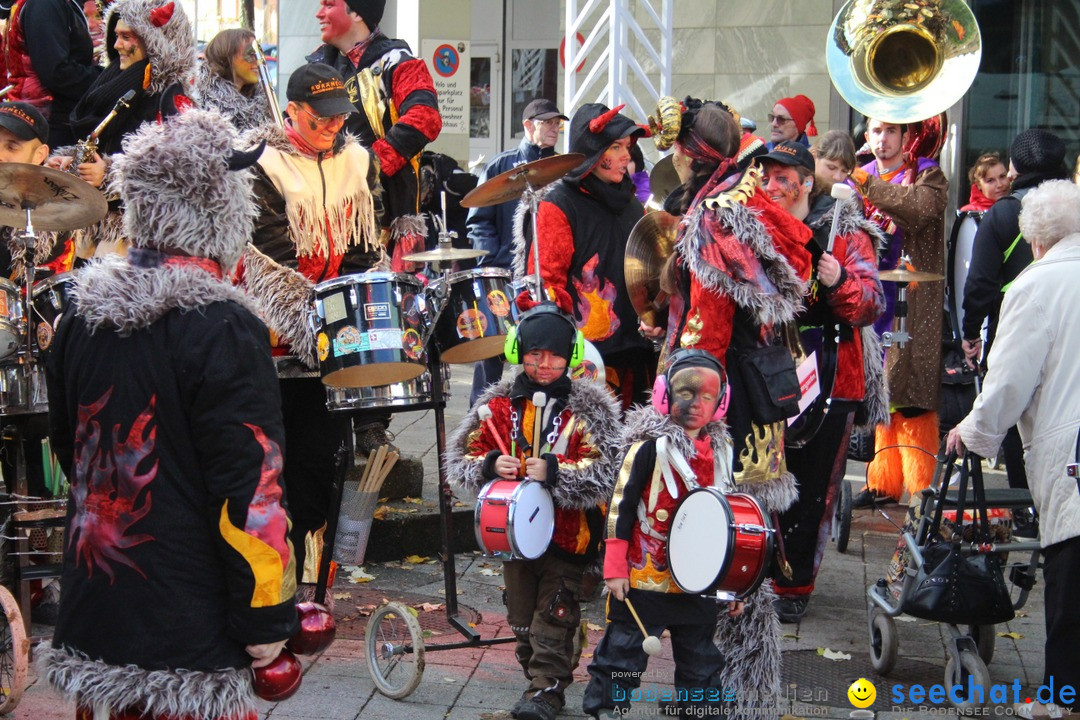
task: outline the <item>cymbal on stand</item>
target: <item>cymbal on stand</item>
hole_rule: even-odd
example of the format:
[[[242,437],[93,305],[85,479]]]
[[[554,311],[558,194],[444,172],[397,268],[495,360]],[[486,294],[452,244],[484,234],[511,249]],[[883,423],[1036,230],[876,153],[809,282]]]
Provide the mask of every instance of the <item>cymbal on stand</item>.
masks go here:
[[[26,209],[31,211],[31,222],[36,230],[53,231],[72,230],[90,225],[104,217],[108,208],[106,200],[101,192],[78,177],[46,167],[22,163],[0,163],[0,225],[15,228],[25,228],[27,224]]]
[[[403,256],[403,260],[410,262],[419,262],[423,263],[432,262],[449,262],[477,258],[490,254],[485,250],[480,250],[468,248],[441,248],[415,253]]]
[[[883,271],[878,274],[881,281],[901,283],[924,282],[929,282],[943,280],[945,277],[939,274],[921,271],[908,270],[903,268],[898,268],[891,270]]]
[[[493,177],[471,191],[459,202],[463,207],[472,208],[491,206],[519,198],[528,187],[539,188],[553,182],[580,165],[585,159],[584,155],[577,153],[567,153],[544,158],[518,166]]]
[[[649,174],[650,190],[654,200],[661,204],[671,193],[682,184],[673,165],[673,155],[667,155],[659,160],[653,167]]]

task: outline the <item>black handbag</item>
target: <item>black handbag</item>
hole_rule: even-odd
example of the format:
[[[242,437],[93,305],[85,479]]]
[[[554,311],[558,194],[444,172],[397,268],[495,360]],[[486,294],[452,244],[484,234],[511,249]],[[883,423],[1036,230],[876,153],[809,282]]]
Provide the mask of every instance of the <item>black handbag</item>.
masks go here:
[[[961,464],[956,510],[957,532],[951,541],[942,540],[940,532],[944,503],[939,500],[928,538],[934,538],[924,546],[923,563],[914,580],[914,590],[904,603],[903,612],[912,616],[933,621],[953,624],[984,625],[1002,623],[1013,619],[1015,614],[1010,595],[1003,576],[1001,556],[995,552],[964,554],[961,550],[966,487],[971,481],[976,525],[975,542],[991,542],[980,458],[967,452]],[[955,457],[950,459],[943,477],[941,494],[945,493]]]
[[[793,356],[787,347],[782,345],[774,345],[757,349],[742,356],[738,362],[753,421],[762,426],[784,420],[799,414],[798,402],[801,398],[801,392]]]

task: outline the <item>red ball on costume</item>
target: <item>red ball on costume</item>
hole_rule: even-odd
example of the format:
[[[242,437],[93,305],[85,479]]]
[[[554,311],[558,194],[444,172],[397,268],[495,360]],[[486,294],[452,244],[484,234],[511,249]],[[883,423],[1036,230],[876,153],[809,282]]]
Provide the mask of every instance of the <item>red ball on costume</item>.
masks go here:
[[[266,666],[253,669],[253,689],[256,695],[262,699],[275,702],[287,699],[296,693],[300,686],[302,678],[302,668],[301,664],[294,654],[288,650],[283,650],[276,659]]]
[[[295,654],[310,655],[318,653],[328,648],[334,641],[336,634],[336,623],[333,617],[326,607],[314,602],[307,601],[296,604],[300,622],[300,630],[288,640],[286,647]]]

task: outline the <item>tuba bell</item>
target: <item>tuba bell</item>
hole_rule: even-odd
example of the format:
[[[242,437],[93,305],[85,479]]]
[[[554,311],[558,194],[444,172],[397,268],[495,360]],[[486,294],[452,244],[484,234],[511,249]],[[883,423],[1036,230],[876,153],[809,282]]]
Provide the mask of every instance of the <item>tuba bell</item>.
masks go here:
[[[911,123],[938,116],[955,103],[967,92],[978,71],[981,57],[981,39],[978,24],[964,0],[849,0],[834,19],[827,41],[826,53],[828,72],[838,92],[854,109],[872,118],[895,124]]]

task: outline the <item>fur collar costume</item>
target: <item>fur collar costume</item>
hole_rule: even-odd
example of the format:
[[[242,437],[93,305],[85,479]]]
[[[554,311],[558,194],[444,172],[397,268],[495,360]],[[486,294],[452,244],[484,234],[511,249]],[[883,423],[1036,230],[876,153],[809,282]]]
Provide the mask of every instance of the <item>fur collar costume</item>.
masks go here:
[[[619,432],[619,414],[616,402],[605,386],[589,381],[572,382],[567,407],[595,439],[595,446],[601,453],[601,457],[582,470],[571,472],[559,472],[559,481],[552,491],[555,506],[567,509],[585,510],[609,501],[618,467],[614,440]],[[507,379],[488,388],[454,431],[448,436],[446,456],[447,482],[476,494],[487,482],[481,472],[481,464],[461,461],[469,451],[469,436],[481,423],[477,409],[495,398],[507,398],[513,386],[513,379]]]
[[[619,438],[619,457],[622,458],[634,443],[661,438],[665,438],[668,445],[676,450],[688,460],[696,455],[693,441],[683,428],[672,421],[670,417],[659,413],[650,405],[635,407],[626,414],[624,422],[624,429]],[[708,423],[703,429],[711,439],[715,463],[717,458],[727,458],[720,461],[726,465],[730,476],[732,444],[726,425],[722,421]]]
[[[771,326],[791,321],[801,308],[806,285],[798,268],[794,268],[780,251],[763,219],[764,211],[758,206],[764,197],[760,190],[760,172],[751,167],[734,184],[724,183],[719,191],[706,197],[694,206],[680,224],[675,249],[690,271],[697,277],[704,288],[731,296],[738,306],[748,310],[758,325]],[[794,238],[808,239],[805,232],[791,232]]]
[[[271,113],[263,93],[259,92],[249,97],[238,91],[233,83],[210,70],[205,64],[199,69],[196,85],[196,92],[200,105],[207,109],[216,109],[231,122],[238,131],[244,132],[272,122]]]
[[[127,152],[114,160],[115,183],[125,204],[124,229],[133,246],[172,255],[214,261],[225,274],[235,266],[251,233],[255,210],[250,193],[252,175],[249,170],[231,171],[227,165],[234,137],[222,115],[194,109],[162,125],[147,123],[126,141]],[[151,267],[138,267],[127,258],[111,257],[89,265],[80,272],[73,293],[78,303],[78,311],[93,332],[103,327],[125,334],[148,326],[172,309],[193,310],[226,299],[247,305],[242,295],[227,282],[193,263],[166,263]]]

